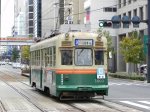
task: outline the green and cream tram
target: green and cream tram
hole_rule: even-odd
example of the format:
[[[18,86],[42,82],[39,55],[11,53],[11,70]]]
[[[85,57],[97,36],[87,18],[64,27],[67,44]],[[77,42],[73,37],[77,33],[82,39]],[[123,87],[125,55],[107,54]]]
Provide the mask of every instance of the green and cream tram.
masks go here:
[[[42,90],[52,95],[53,96],[59,97],[60,99],[69,97],[76,98],[88,98],[93,97],[96,95],[108,95],[108,88],[107,65],[107,39],[104,37],[99,37],[99,35],[94,33],[78,32],[68,32],[70,33],[62,34],[58,35],[41,41],[35,44],[30,47],[31,55],[31,65],[30,84],[38,89]]]

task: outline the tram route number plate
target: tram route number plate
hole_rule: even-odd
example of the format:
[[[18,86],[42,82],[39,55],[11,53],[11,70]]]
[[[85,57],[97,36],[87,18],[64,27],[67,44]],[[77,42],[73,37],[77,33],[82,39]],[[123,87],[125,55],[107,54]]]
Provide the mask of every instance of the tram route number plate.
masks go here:
[[[93,44],[93,39],[75,39],[75,46],[85,45],[86,46],[92,46]]]
[[[98,68],[97,71],[97,79],[105,79],[105,73],[104,68]]]

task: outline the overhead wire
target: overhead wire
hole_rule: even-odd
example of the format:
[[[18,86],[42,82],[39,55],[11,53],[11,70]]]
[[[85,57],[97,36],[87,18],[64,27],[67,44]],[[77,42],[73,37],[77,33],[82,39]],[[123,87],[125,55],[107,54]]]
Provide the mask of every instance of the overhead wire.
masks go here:
[[[89,12],[95,12],[104,9],[106,7],[98,8],[98,9],[91,10]],[[50,20],[50,19],[59,19],[60,17],[44,18],[44,19],[40,19],[45,21],[45,20]],[[118,3],[119,4],[111,5],[111,6],[107,6],[107,7],[117,7],[118,5],[120,5],[120,4],[124,4],[124,2],[123,3]],[[83,14],[86,13],[86,11],[83,12],[77,13],[71,15],[75,15],[75,16],[80,14]],[[46,26],[49,27],[49,25],[48,24],[44,26],[45,28]],[[125,2],[128,3],[128,1]],[[64,16],[64,17],[67,17],[67,16]],[[36,21],[38,21],[37,19]],[[23,20],[22,22],[24,22]],[[21,22],[21,21],[20,21]],[[48,26],[47,25],[48,25]],[[43,28],[43,27],[42,27]]]

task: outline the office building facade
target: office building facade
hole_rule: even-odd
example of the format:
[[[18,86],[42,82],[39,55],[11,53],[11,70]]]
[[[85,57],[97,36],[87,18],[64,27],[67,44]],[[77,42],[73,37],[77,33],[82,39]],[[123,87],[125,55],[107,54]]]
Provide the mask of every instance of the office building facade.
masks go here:
[[[131,20],[133,16],[139,16],[141,20],[145,20],[149,19],[146,17],[148,17],[147,0],[119,0],[117,1],[118,7],[117,15],[118,15],[122,18],[124,16],[129,16]],[[117,39],[117,71],[128,71],[128,67],[129,65],[125,63],[125,62],[122,55],[121,55],[119,47],[120,47],[119,44],[123,37],[130,35],[131,32],[136,30],[137,31],[138,31],[143,40],[143,36],[149,34],[147,33],[148,29],[146,28],[148,28],[146,23],[141,23],[139,24],[139,28],[134,28],[132,22],[129,26],[129,28],[123,28],[123,26],[121,23],[121,29],[120,27],[117,31],[117,36],[118,34]]]

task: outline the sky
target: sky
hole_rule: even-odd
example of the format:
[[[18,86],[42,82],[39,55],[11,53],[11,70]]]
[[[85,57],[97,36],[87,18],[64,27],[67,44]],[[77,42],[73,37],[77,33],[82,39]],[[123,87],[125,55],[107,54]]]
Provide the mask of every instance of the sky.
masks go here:
[[[1,0],[1,37],[5,37],[13,35],[11,34],[13,25],[14,25],[14,0]]]

